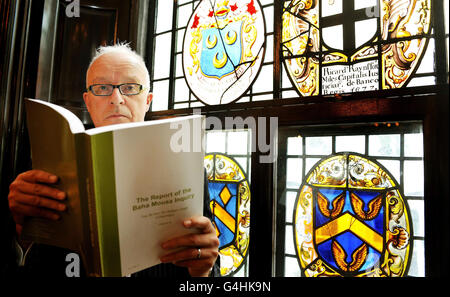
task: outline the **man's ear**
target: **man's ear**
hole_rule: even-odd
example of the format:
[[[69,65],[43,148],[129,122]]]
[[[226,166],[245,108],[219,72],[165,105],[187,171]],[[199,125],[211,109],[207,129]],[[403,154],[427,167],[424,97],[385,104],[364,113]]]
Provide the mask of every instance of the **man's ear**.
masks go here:
[[[89,112],[90,108],[90,104],[89,97],[87,92],[84,92],[83,94],[83,98],[86,106]]]
[[[151,92],[147,95],[146,102],[146,106],[147,104],[146,111],[148,111],[149,110],[150,104],[153,98],[153,94]]]

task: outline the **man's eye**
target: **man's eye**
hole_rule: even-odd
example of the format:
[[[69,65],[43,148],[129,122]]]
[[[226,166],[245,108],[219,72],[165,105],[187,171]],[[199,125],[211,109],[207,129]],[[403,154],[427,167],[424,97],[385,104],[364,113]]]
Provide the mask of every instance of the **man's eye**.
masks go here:
[[[100,91],[101,89],[103,91],[108,89],[109,88],[105,85],[101,85],[100,87]]]

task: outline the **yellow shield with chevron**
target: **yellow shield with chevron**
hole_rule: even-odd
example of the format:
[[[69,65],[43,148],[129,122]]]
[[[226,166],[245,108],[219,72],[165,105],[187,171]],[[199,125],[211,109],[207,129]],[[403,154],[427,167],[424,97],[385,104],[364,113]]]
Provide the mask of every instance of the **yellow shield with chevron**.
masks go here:
[[[229,276],[237,272],[242,266],[245,260],[247,253],[249,241],[250,213],[250,191],[245,172],[232,157],[217,153],[206,155],[204,161],[208,179],[208,188],[210,199],[210,208],[213,215],[213,223],[220,242],[219,250],[221,262],[221,276]]]
[[[297,255],[304,276],[403,276],[407,271],[411,257],[410,220],[408,207],[395,180],[384,167],[376,161],[355,153],[339,153],[319,161],[306,177],[297,197],[294,219],[294,231]]]

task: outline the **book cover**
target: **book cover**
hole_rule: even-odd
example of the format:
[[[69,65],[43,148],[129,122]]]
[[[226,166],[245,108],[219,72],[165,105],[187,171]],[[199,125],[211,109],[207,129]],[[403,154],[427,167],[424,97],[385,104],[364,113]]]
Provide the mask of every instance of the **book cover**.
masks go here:
[[[33,168],[47,171],[60,177],[57,187],[67,193],[66,202],[68,209],[57,222],[36,218],[29,218],[24,226],[23,237],[37,242],[58,246],[79,252],[89,275],[110,276],[124,276],[160,263],[159,257],[164,253],[160,245],[165,240],[190,232],[182,226],[182,221],[188,217],[202,215],[203,205],[203,164],[204,152],[203,148],[204,124],[202,116],[190,116],[153,121],[114,125],[85,130],[80,120],[68,110],[50,103],[31,99],[26,101],[27,121],[30,138]]]

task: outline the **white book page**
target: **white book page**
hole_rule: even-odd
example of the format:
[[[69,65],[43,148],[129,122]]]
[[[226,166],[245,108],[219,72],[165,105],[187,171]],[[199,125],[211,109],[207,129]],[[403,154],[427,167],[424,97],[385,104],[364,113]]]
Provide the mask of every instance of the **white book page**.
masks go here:
[[[115,170],[120,251],[122,274],[130,274],[160,263],[159,258],[165,253],[161,247],[161,243],[173,237],[187,233],[187,229],[182,226],[182,221],[192,216],[202,215],[203,209],[203,188],[204,174],[203,165],[204,151],[174,153],[170,146],[171,139],[178,130],[170,129],[169,121],[162,125],[142,127],[125,130],[118,130],[113,132]],[[193,118],[188,120],[192,131]]]

